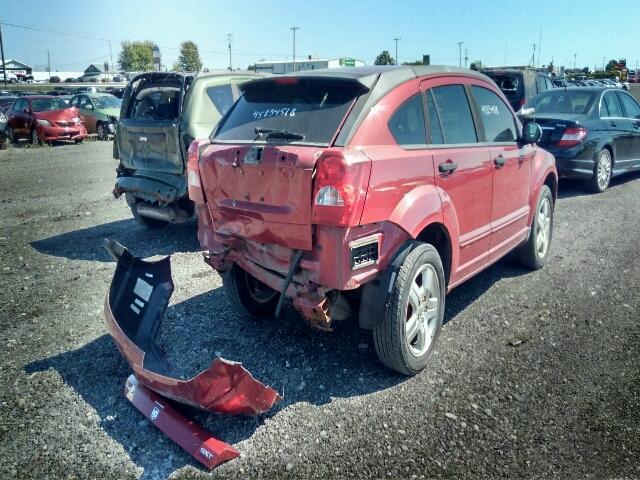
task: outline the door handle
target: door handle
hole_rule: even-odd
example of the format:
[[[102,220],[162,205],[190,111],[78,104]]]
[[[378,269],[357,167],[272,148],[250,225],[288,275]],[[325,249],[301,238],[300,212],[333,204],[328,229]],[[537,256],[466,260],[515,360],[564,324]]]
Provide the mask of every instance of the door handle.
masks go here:
[[[459,166],[455,163],[450,161],[447,161],[447,162],[439,164],[439,171],[442,173],[451,173],[456,170]]]
[[[616,122],[612,121],[609,122],[611,126],[615,127],[617,126]]]
[[[633,123],[633,127],[637,129],[640,128],[640,121],[637,121]]]
[[[499,168],[505,165],[506,161],[506,160],[503,156],[499,156],[494,159],[494,164]]]

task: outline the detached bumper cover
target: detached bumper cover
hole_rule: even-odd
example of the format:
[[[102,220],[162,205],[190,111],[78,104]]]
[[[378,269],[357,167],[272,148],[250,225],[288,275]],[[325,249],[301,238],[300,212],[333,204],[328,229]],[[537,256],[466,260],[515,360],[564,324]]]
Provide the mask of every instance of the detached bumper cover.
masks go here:
[[[211,412],[236,415],[251,415],[264,413],[282,398],[276,391],[254,379],[251,374],[238,363],[216,358],[208,368],[187,381],[172,376],[172,370],[154,339],[173,290],[170,267],[170,256],[155,262],[144,261],[133,256],[117,242],[108,242],[107,249],[117,260],[117,267],[105,303],[105,317],[109,332],[120,351],[130,365],[139,381],[156,392],[168,398]]]

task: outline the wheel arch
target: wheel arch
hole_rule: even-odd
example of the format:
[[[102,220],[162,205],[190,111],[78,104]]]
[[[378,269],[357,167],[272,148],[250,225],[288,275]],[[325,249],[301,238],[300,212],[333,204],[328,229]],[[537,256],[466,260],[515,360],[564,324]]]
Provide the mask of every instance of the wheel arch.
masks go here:
[[[451,275],[452,261],[452,247],[450,234],[445,225],[439,222],[435,222],[428,225],[417,235],[416,240],[431,244],[438,252],[442,261],[445,275],[445,284],[448,286]]]

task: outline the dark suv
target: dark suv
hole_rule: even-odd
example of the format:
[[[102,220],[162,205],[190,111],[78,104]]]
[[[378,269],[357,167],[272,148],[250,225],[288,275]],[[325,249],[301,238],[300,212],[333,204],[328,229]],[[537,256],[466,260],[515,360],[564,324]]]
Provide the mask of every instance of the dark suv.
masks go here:
[[[533,97],[537,94],[555,87],[551,78],[548,74],[541,72],[527,69],[523,70],[513,69],[486,69],[481,71],[493,80],[504,94],[515,112],[523,106]]]

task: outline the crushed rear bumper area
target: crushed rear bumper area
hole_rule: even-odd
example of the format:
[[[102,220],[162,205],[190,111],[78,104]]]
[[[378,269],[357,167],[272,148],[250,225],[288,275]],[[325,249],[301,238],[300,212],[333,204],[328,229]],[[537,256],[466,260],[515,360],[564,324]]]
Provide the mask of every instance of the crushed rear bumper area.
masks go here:
[[[205,410],[217,413],[235,415],[252,415],[264,413],[282,398],[276,391],[254,379],[242,364],[215,357],[210,367],[188,380],[183,380],[174,375],[171,367],[160,348],[154,341],[174,287],[171,277],[170,256],[157,261],[144,261],[132,255],[121,245],[113,241],[107,241],[106,248],[118,262],[104,306],[106,322],[110,335],[133,370],[137,381],[145,387],[167,398]],[[178,443],[180,443],[172,434],[160,428]],[[151,415],[136,405],[146,416]]]

